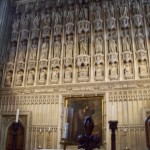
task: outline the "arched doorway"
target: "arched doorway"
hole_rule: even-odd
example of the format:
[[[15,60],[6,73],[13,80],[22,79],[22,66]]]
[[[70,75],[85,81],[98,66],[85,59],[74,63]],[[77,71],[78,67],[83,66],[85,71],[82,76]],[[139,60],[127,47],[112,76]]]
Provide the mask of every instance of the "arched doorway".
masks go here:
[[[25,144],[24,146],[25,142],[25,135],[24,128],[19,122],[19,128],[17,136],[16,146],[16,150],[24,150]],[[13,124],[11,124],[8,129],[7,133],[6,144],[6,150],[12,150],[13,144]]]

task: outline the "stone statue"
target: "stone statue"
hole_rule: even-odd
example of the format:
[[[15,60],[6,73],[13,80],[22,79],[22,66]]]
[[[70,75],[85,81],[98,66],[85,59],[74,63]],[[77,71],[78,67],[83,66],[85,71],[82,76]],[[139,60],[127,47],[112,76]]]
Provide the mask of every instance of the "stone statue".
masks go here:
[[[127,62],[125,65],[125,67],[124,72],[125,76],[129,76],[132,75],[132,63],[131,62]]]
[[[58,68],[54,68],[52,71],[52,80],[57,81],[58,81],[59,77],[59,69]]]
[[[61,50],[61,44],[59,40],[56,40],[54,43],[54,48],[53,55],[54,53],[54,58],[60,58]]]
[[[16,79],[16,85],[21,85],[23,81],[23,71],[21,70],[17,72]]]
[[[33,84],[34,83],[35,71],[33,70],[29,70],[29,71],[27,79],[27,83],[29,84]]]
[[[59,10],[55,12],[55,25],[61,24],[62,22],[62,14],[60,13],[63,13]]]
[[[39,28],[40,26],[40,17],[38,13],[39,12],[36,12],[35,17],[33,19],[33,28]]]
[[[122,50],[123,52],[128,51],[130,51],[130,48],[131,40],[128,34],[127,30],[125,30],[123,31],[122,42]]]
[[[113,17],[114,17],[114,7],[110,1],[108,8],[107,9],[107,16],[108,18]]]
[[[148,72],[147,67],[146,61],[141,61],[139,66],[139,70],[140,76],[144,77],[142,76],[147,75]]]
[[[96,66],[96,77],[103,77],[104,71],[103,65],[101,64],[100,64]]]
[[[73,54],[72,55],[73,51],[73,42],[71,36],[68,36],[68,40],[66,42],[66,52],[65,57],[70,58],[72,58]]]
[[[127,17],[128,13],[128,9],[127,6],[121,6],[120,9],[120,15],[126,17]]]
[[[43,26],[50,26],[50,13],[48,9],[46,13],[42,13]]]
[[[86,34],[85,34],[81,36],[79,43],[80,55],[81,55],[84,54],[82,55],[88,54],[88,38]]]
[[[79,70],[79,77],[82,78],[87,78],[88,76],[88,66],[82,66],[84,67],[80,67]]]
[[[101,8],[98,4],[95,9],[94,16],[95,21],[96,20],[101,19]]]
[[[18,61],[20,61],[24,62],[25,61],[25,57],[27,48],[27,44],[24,40],[22,43],[21,41],[21,45],[19,49]]]
[[[12,72],[10,71],[8,71],[6,75],[5,82],[5,86],[11,86],[12,78]]]
[[[71,67],[67,67],[65,70],[65,79],[71,79],[72,77],[72,68]]]
[[[118,73],[118,71],[117,64],[113,63],[110,68],[110,76],[113,77],[117,77]]]
[[[133,13],[136,14],[141,14],[141,8],[139,3],[137,2],[136,1],[133,5]]]
[[[48,41],[45,39],[44,39],[41,49],[40,61],[41,60],[47,59],[48,55],[49,45],[48,46]]]
[[[16,53],[16,44],[17,43],[13,42],[10,49],[9,57],[8,61],[10,62],[14,62]]]
[[[116,52],[117,50],[117,45],[115,39],[112,37],[110,37],[108,43],[108,48],[109,52]]]
[[[32,43],[30,52],[29,57],[29,61],[35,61],[36,59],[36,55],[38,47],[38,43],[34,40],[33,39],[33,43]]]
[[[47,74],[47,70],[44,68],[40,70],[39,81],[40,82],[45,83],[46,81]]]
[[[66,19],[67,23],[72,22],[73,22],[74,18],[74,14],[73,16],[74,11],[71,9],[70,8],[67,12]]]
[[[81,7],[79,13],[79,18],[80,22],[82,20],[88,20],[88,9],[84,7],[85,8]]]
[[[145,36],[141,33],[140,29],[137,29],[136,36],[135,34],[136,40],[136,44],[137,50],[145,50],[144,37]]]
[[[98,53],[103,53],[103,40],[101,36],[99,34],[97,37],[96,35],[95,42],[95,51],[96,55]]]

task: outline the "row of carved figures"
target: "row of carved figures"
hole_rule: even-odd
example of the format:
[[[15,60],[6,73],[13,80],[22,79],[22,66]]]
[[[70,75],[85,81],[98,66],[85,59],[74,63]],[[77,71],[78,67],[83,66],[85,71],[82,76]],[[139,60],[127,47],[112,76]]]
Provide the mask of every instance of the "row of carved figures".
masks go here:
[[[36,82],[37,85],[45,85],[47,82],[48,76],[50,76],[51,83],[54,84],[58,84],[61,79],[61,76],[59,75],[62,75],[62,78],[63,82],[67,83],[71,83],[75,77],[73,75],[73,68],[69,66],[70,67],[66,67],[61,73],[59,68],[53,68],[48,72],[47,68],[43,68],[36,73],[36,70],[32,69],[27,72],[26,71],[26,75],[24,75],[24,71],[22,70],[17,71],[14,77],[14,84],[17,86],[22,86],[23,84],[24,76],[26,76],[26,81],[25,81],[27,85],[32,85]],[[77,80],[77,82],[89,82],[91,77],[90,73],[91,67],[87,66],[83,66],[79,67],[74,70],[76,74]],[[95,65],[93,69],[94,69],[93,74],[96,81],[104,81],[105,77],[105,66],[102,64],[99,64]],[[125,79],[133,79],[134,77],[134,67],[132,62],[126,62],[122,67],[123,75]],[[108,68],[109,79],[112,80],[119,80],[119,69],[117,63],[112,63],[107,66]],[[139,77],[142,78],[148,77],[148,69],[147,62],[144,60],[139,63],[138,69]],[[5,78],[5,86],[11,86],[12,82],[13,75],[11,71],[8,71]],[[36,78],[37,82],[35,80]]]
[[[63,23],[66,25],[66,33],[71,32],[75,26],[75,22],[77,22],[78,30],[78,32],[82,32],[82,30],[86,31],[87,30],[91,30],[89,26],[93,24],[93,27],[95,31],[99,31],[103,30],[104,22],[104,16],[106,17],[106,30],[107,28],[109,30],[116,29],[117,25],[117,16],[115,13],[115,9],[112,3],[111,2],[106,5],[106,11],[102,11],[102,6],[98,3],[93,3],[93,5],[92,9],[90,9],[88,5],[79,6],[79,9],[77,13],[76,9],[72,6],[68,6],[67,10],[63,10],[60,8],[57,9],[52,12],[48,9],[45,10],[41,12],[41,10],[34,11],[33,10],[31,14],[30,11],[26,8],[27,10],[21,15],[17,10],[17,14],[14,15],[14,19],[12,27],[13,32],[12,33],[12,41],[16,41],[18,36],[17,37],[19,29],[21,32],[21,40],[27,40],[29,37],[29,31],[31,30],[32,33],[31,38],[37,38],[40,29],[43,31],[43,36],[50,36],[45,31],[49,31],[48,27],[52,26],[57,29],[59,29],[60,30],[55,30],[56,34],[56,35],[61,33]],[[144,25],[144,17],[146,17],[147,23],[149,26],[150,22],[150,4],[145,5],[146,12],[146,16],[143,15],[142,10],[139,3],[137,2],[131,6],[131,13],[129,13],[129,9],[128,5],[123,5],[119,6],[119,12],[120,16],[119,19],[120,27],[124,29],[129,28],[130,26],[130,21],[133,22],[134,26],[137,27],[143,27]],[[91,15],[91,17],[89,17],[90,11],[90,10],[92,10]],[[75,19],[75,16],[78,16],[78,19]],[[131,20],[129,15],[132,15]],[[106,16],[104,14],[104,12],[106,12]],[[64,17],[64,21],[63,22],[63,17]],[[93,18],[92,21],[90,18]]]

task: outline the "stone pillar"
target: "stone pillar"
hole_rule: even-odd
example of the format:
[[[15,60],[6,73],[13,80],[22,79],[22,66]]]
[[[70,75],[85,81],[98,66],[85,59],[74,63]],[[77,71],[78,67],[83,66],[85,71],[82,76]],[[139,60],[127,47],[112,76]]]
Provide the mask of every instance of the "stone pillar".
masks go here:
[[[0,65],[2,65],[6,62],[3,62],[7,59],[5,59],[7,50],[6,51],[7,47],[8,38],[10,27],[11,18],[12,18],[10,14],[11,14],[13,6],[12,8],[11,4],[11,0],[0,0],[0,46],[1,44],[0,49]]]

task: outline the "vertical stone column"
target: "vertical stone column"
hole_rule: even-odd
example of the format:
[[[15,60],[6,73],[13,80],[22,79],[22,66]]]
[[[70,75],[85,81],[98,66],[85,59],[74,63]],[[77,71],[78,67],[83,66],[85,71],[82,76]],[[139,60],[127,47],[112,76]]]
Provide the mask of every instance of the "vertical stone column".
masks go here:
[[[11,20],[11,16],[12,8],[10,0],[6,0],[4,1],[0,1],[0,46],[1,44],[0,49],[0,85],[2,81],[3,71],[4,63],[6,62],[3,62],[7,59],[5,59],[6,55],[7,42],[10,24]]]

